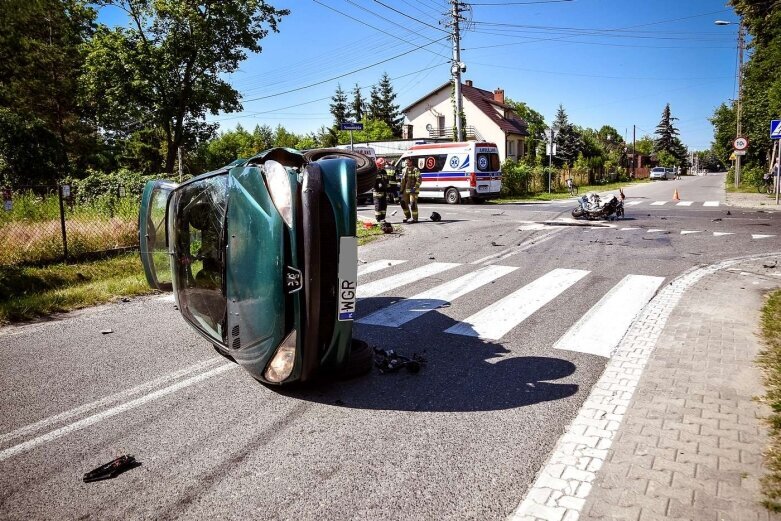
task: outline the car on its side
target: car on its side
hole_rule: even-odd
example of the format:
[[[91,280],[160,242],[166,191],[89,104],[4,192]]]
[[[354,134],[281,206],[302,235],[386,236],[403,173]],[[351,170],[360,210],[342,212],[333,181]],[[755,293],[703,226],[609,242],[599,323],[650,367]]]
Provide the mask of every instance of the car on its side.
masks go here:
[[[674,176],[671,174],[671,170],[664,167],[655,167],[651,169],[649,177],[651,180],[660,179],[665,180],[670,179]]]
[[[188,324],[224,356],[243,366],[253,377],[268,385],[308,381],[321,374],[357,375],[372,368],[373,352],[365,343],[352,339],[353,314],[355,310],[357,277],[356,191],[373,186],[376,167],[362,155],[336,150],[313,150],[304,154],[292,149],[274,148],[233,166],[210,171],[180,185],[167,181],[151,181],[145,186],[139,219],[140,251],[147,282],[154,288],[173,291],[177,307]]]

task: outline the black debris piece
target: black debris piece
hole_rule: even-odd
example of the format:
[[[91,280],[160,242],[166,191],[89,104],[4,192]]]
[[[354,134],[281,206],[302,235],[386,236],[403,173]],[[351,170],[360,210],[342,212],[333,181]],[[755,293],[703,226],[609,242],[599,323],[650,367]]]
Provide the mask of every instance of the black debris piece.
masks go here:
[[[775,261],[764,263],[763,266],[765,268],[775,268],[777,265],[777,260],[773,260]]]
[[[113,330],[111,329],[103,329],[105,330],[101,330],[101,334],[105,335],[113,333]]]
[[[430,220],[434,222],[438,222],[441,221],[441,216],[440,214],[436,212],[432,212],[431,217],[430,215]]]
[[[732,212],[728,210],[726,213],[726,215],[733,215],[730,213]]]
[[[386,221],[382,221],[380,225],[381,230],[386,234],[392,234],[394,230],[392,225]]]
[[[421,368],[426,366],[426,359],[416,353],[410,358],[398,354],[393,350],[384,350],[379,348],[375,348],[375,364],[378,368],[381,374],[395,372],[405,367],[409,373],[415,373],[419,372]]]
[[[93,470],[84,474],[83,479],[85,483],[109,479],[114,478],[130,469],[140,466],[140,462],[136,461],[134,456],[130,455],[123,455],[110,462],[100,466]]]

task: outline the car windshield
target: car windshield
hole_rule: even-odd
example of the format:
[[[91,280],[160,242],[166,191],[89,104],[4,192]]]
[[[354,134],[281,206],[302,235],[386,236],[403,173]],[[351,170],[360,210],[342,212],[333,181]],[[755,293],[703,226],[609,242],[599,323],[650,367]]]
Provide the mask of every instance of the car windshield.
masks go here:
[[[185,318],[200,331],[214,341],[225,343],[226,300],[224,288],[225,258],[224,226],[226,209],[227,175],[223,174],[206,178],[183,185],[172,193],[169,210],[169,226],[172,231],[174,267],[173,280],[180,308]]]

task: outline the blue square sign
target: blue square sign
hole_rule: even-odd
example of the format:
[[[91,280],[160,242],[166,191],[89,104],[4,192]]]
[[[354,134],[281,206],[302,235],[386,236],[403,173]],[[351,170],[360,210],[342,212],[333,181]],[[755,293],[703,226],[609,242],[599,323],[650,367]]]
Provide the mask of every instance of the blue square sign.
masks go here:
[[[781,139],[781,120],[771,120],[770,127],[770,139]]]

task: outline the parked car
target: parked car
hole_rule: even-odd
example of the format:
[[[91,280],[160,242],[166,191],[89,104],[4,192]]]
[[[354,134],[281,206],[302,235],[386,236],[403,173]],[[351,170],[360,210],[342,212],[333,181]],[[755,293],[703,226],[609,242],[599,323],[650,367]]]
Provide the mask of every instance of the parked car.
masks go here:
[[[651,169],[649,178],[652,180],[659,179],[667,180],[668,179],[672,179],[674,176],[671,169],[663,167],[655,167]]]
[[[178,308],[185,320],[221,354],[243,366],[253,377],[267,384],[285,384],[310,380],[322,373],[353,375],[370,370],[373,354],[367,344],[352,339],[353,314],[355,310],[357,277],[356,188],[372,186],[376,167],[366,168],[359,155],[344,151],[314,150],[304,154],[291,149],[276,148],[264,152],[235,167],[211,171],[180,185],[167,181],[149,181],[144,190],[139,221],[141,257],[148,283],[161,290],[172,289]]]

